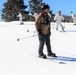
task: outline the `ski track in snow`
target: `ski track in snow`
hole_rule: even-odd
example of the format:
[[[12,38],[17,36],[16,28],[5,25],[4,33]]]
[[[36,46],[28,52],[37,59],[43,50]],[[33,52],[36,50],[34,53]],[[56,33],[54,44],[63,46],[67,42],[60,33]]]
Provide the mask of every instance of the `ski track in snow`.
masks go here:
[[[49,74],[56,75],[75,75],[76,73],[75,69],[76,63],[76,34],[75,30],[76,32],[76,26],[73,25],[73,23],[65,23],[65,31],[67,32],[60,32],[55,30],[55,26],[54,25],[56,24],[52,23],[50,24],[52,24],[51,31],[52,31],[51,34],[51,41],[52,51],[56,53],[59,57],[58,59],[44,59],[38,58],[38,47],[39,43],[38,38],[37,36],[31,37],[28,36],[37,35],[37,33],[35,29],[34,22],[24,22],[24,25],[19,25],[19,21],[14,21],[12,22],[0,22],[0,75],[51,75]],[[44,48],[44,53],[47,54],[46,47],[45,45]],[[23,38],[25,39],[23,39],[19,41],[17,41],[17,38]],[[60,64],[57,62],[63,62],[67,64]],[[59,30],[61,30],[60,27]],[[30,37],[28,38],[25,37]],[[53,28],[54,26],[54,30]],[[29,29],[29,33],[28,31]]]

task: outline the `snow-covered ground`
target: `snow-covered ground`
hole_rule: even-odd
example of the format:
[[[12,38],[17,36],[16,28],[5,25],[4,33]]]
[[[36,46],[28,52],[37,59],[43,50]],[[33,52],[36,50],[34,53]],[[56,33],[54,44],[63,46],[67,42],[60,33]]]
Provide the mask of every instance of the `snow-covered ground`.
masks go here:
[[[56,24],[52,23],[51,31],[52,29],[51,38],[50,36],[51,40],[52,51],[56,53],[59,57],[58,59],[53,59],[53,61],[50,59],[44,59],[38,58],[38,44],[39,46],[38,36],[27,38],[25,38],[33,35],[37,35],[37,33],[35,31],[34,22],[24,22],[24,25],[19,25],[19,22],[0,22],[0,75],[75,75],[76,73],[76,26],[71,23],[65,23],[65,31],[67,32],[64,32],[66,33],[57,31],[52,27]],[[46,47],[45,45],[44,48],[44,53],[47,54]],[[57,62],[62,62],[61,61],[65,64],[60,64]],[[19,41],[17,41],[17,38],[22,39]],[[64,23],[63,24],[64,26]],[[28,31],[30,32],[27,32]]]

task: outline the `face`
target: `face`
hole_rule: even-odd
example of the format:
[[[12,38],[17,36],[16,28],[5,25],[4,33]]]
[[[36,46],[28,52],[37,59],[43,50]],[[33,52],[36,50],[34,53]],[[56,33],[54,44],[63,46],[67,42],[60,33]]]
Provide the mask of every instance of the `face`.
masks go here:
[[[60,16],[61,14],[61,12],[57,12],[59,13]]]
[[[49,12],[49,9],[47,9],[45,10],[43,11],[47,13]]]

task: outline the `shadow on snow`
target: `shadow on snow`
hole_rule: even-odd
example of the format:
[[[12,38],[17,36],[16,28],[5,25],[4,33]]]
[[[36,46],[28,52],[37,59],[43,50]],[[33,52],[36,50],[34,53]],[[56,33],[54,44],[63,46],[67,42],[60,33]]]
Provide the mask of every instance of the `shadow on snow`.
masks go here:
[[[72,57],[63,56],[59,56],[55,58],[49,58],[47,59],[54,60],[58,60],[71,62],[76,62],[76,58]]]
[[[76,30],[65,30],[65,32],[76,32]]]

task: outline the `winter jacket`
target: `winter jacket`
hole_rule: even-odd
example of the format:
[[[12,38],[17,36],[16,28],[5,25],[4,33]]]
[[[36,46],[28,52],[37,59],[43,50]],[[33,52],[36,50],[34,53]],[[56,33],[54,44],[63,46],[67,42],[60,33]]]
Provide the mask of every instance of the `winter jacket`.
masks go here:
[[[71,13],[72,19],[76,19],[76,15],[73,13]]]
[[[75,25],[76,23],[76,14],[72,13],[71,14],[72,18],[74,22]]]
[[[56,23],[61,24],[61,23],[64,19],[65,18],[61,15],[60,15],[57,13],[54,18],[54,21],[55,19]]]
[[[49,33],[50,31],[50,20],[49,22],[50,17],[47,13],[45,17],[45,13],[43,12],[41,13],[36,17],[35,24],[36,30],[40,29],[43,35],[44,33],[45,35]]]
[[[20,12],[19,15],[16,17],[19,17],[19,20],[22,21],[22,14]]]
[[[33,16],[35,17],[35,20],[38,14],[36,13],[35,12]]]

